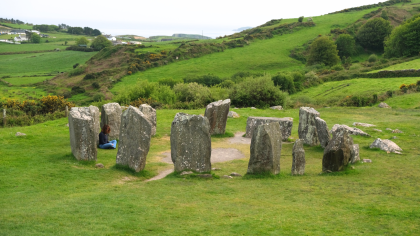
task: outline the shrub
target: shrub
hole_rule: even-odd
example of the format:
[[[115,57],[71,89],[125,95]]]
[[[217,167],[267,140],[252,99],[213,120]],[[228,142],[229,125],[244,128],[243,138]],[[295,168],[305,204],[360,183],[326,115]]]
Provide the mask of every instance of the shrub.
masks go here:
[[[375,54],[373,54],[369,56],[368,61],[372,63],[372,62],[376,62],[378,58],[377,57]]]
[[[286,73],[278,73],[278,74],[272,77],[272,81],[273,81],[275,86],[278,86],[281,90],[290,93],[288,94],[292,94],[296,92],[296,90],[294,84],[293,78],[290,74]]]
[[[393,97],[393,92],[394,91],[390,90],[386,92],[387,96],[389,97]]]
[[[68,76],[77,76],[82,74],[85,73],[86,67],[87,66],[79,66],[74,69],[68,72]]]
[[[232,88],[235,84],[232,80],[226,79],[228,80],[225,80],[219,85],[223,88]]]
[[[305,79],[307,83],[312,84],[317,82],[319,78],[315,72],[313,71],[311,71],[306,74],[305,75]]]
[[[208,103],[211,102],[210,89],[200,84],[193,82],[195,83],[183,83],[177,84],[175,85],[173,90],[175,93],[179,101],[184,102],[194,102],[203,106]]]
[[[205,85],[209,87],[216,85],[221,83],[222,81],[218,76],[210,74],[206,75],[191,77],[187,77],[183,79],[184,81],[184,83],[190,83],[194,82],[196,83]]]
[[[78,46],[79,45],[88,45],[89,43],[90,42],[86,39],[88,38],[82,37],[78,39],[77,39],[75,44]]]
[[[381,18],[383,18],[385,20],[389,20],[389,18],[387,12],[388,11],[383,10],[381,14]]]
[[[375,18],[368,21],[361,27],[357,33],[357,38],[361,45],[365,47],[370,49],[383,50],[384,48],[384,39],[389,36],[392,30],[392,26],[391,26],[389,21],[387,21],[381,18]]]
[[[323,36],[325,37],[320,37],[315,40],[311,45],[311,46],[307,63],[307,65],[324,64],[327,66],[332,66],[338,64],[340,61],[338,54],[337,47],[337,45],[327,37]]]
[[[105,97],[102,93],[98,93],[94,95],[92,100],[95,102],[99,102],[105,99]]]
[[[332,67],[331,68],[331,69],[336,71],[340,71],[344,70],[344,67],[342,65],[338,64]]]
[[[146,81],[141,81],[134,85],[129,88],[124,90],[124,92],[118,95],[115,100],[121,104],[129,104],[133,101],[140,99],[152,99],[165,104],[171,104],[175,102],[176,96],[169,86],[159,84]]]
[[[160,85],[166,85],[170,87],[171,88],[173,88],[176,84],[181,83],[182,83],[182,80],[180,79],[176,80],[171,78],[165,78],[163,79],[159,79],[158,82]]]
[[[420,86],[420,81],[419,79],[416,83],[417,86]]]
[[[85,92],[85,89],[82,87],[78,86],[74,86],[73,88],[72,86],[71,92],[73,95],[83,93]]]
[[[99,83],[98,82],[94,82],[93,84],[92,82],[92,87],[96,89],[99,89],[100,87]]]
[[[337,46],[338,54],[341,58],[346,57],[352,56],[354,54],[355,50],[355,39],[351,36],[348,34],[342,34],[340,35],[339,35],[335,43]]]
[[[75,63],[77,64],[73,65],[73,69],[74,69],[79,66],[79,63]]]
[[[385,42],[385,57],[390,58],[394,57],[411,56],[415,56],[419,53],[420,49],[420,41],[418,40],[420,37],[420,14],[414,16],[409,20],[394,29],[389,37]]]
[[[99,35],[92,41],[91,46],[92,47],[97,50],[100,50],[106,47],[111,47],[112,45],[112,44],[107,38],[102,35]]]
[[[304,16],[302,16],[298,18],[298,22],[303,22],[304,18]]]
[[[377,94],[373,94],[373,103],[377,103],[378,99],[378,95]]]

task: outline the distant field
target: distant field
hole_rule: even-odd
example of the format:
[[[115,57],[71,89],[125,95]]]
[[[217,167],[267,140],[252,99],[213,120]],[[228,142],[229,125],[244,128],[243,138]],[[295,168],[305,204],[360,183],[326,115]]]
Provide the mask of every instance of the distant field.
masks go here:
[[[373,73],[384,70],[398,70],[415,69],[420,69],[420,59],[416,59],[416,60],[411,61],[399,64],[393,65],[389,67],[378,70],[372,71],[368,73]]]
[[[12,84],[13,85],[25,85],[32,84],[40,82],[53,78],[55,76],[40,76],[36,77],[16,77],[3,79],[6,81]]]
[[[414,94],[409,94],[401,96],[394,97],[386,100],[386,103],[392,107],[393,108],[412,109],[416,109],[414,108],[420,109],[420,93],[412,93]]]
[[[46,50],[53,50],[57,48],[61,50],[65,50],[66,46],[56,43],[52,43],[34,44],[15,44],[1,43],[0,41],[0,53],[11,52],[35,51]]]
[[[0,84],[0,100],[14,99],[21,100],[26,100],[30,97],[35,98],[33,97],[41,98],[43,94],[44,96],[48,94],[44,91],[44,90],[33,87],[28,86],[26,87],[11,87],[5,86],[2,84]]]
[[[18,29],[32,29],[33,27],[33,26],[21,24],[22,25],[17,24],[5,23],[0,23],[3,25],[7,26],[11,28]]]

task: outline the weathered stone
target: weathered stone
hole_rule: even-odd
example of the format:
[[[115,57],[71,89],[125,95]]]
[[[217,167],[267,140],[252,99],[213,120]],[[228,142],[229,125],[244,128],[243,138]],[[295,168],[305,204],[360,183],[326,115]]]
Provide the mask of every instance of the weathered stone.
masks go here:
[[[99,163],[94,166],[97,168],[104,168],[104,165],[101,163]]]
[[[392,139],[397,139],[397,136],[393,136]]]
[[[208,178],[212,178],[214,177],[210,174],[200,174],[198,175],[197,176],[197,177],[201,178],[210,179]]]
[[[205,114],[204,116],[208,119],[210,126],[210,133],[211,135],[216,134],[224,134],[225,132],[226,124],[228,116],[231,100],[229,99],[225,99],[227,100],[220,100],[216,102],[210,103],[206,108]]]
[[[319,144],[318,135],[315,118],[320,116],[319,112],[312,108],[306,107],[301,107],[299,111],[299,125],[298,129],[299,139],[302,139],[304,143],[309,145],[314,146]]]
[[[279,174],[280,170],[280,160],[282,144],[282,137],[280,125],[278,122],[272,122],[274,123],[264,124],[257,126],[253,133],[251,141],[250,152],[250,157],[247,174],[256,174],[269,172],[273,174]]]
[[[26,136],[26,134],[24,133],[18,132],[14,135],[17,136]]]
[[[283,118],[263,117],[248,117],[247,121],[246,132],[245,137],[250,138],[253,136],[254,131],[259,125],[272,123],[274,122],[279,123],[281,130],[282,137],[283,141],[286,141],[290,136],[292,131],[293,123],[293,118],[287,117]]]
[[[389,105],[383,102],[382,102],[377,106],[380,108],[391,108]]]
[[[335,124],[331,130],[330,133],[332,133],[334,136],[334,133],[341,130],[345,130],[351,135],[367,136],[371,136],[370,135],[361,130],[357,128],[350,127],[346,125],[343,125]]]
[[[394,131],[390,128],[386,128],[387,131]]]
[[[241,177],[243,176],[235,172],[233,172],[229,175],[235,177]]]
[[[187,170],[192,170],[198,172],[211,172],[211,164],[210,160],[211,156],[211,146],[210,125],[208,120],[206,117],[195,115],[190,115],[183,113],[177,113],[172,123],[170,140],[171,144],[171,157],[176,172]]]
[[[328,127],[325,121],[322,119],[318,117],[315,118],[318,137],[319,141],[322,148],[325,148],[328,144],[331,138],[328,129]]]
[[[283,107],[281,106],[272,106],[274,107],[270,107],[270,109],[277,110],[283,110]]]
[[[238,118],[241,116],[239,114],[233,111],[229,111],[228,116],[228,118]]]
[[[351,157],[351,163],[353,164],[359,161],[360,161],[359,148],[359,144],[354,144],[352,149],[353,149],[351,153],[352,154]]]
[[[224,175],[223,174],[222,178],[227,179],[232,179],[233,177],[232,176]]]
[[[363,162],[366,163],[372,163],[372,160],[370,159],[363,159]]]
[[[348,165],[354,153],[352,155],[353,147],[353,141],[348,132],[344,131],[340,133],[336,133],[331,140],[326,148],[325,147],[322,163],[322,168],[323,172],[332,171],[339,171],[343,170],[344,166]]]
[[[150,106],[146,104],[141,104],[143,105],[140,105],[139,109],[146,117],[150,122],[152,126],[152,130],[151,134],[153,137],[156,133],[157,119],[156,110]]]
[[[354,126],[370,127],[375,127],[376,125],[369,124],[365,123],[354,122],[353,125]]]
[[[403,151],[398,145],[391,141],[387,139],[383,140],[379,138],[378,137],[370,146],[370,148],[379,148],[384,151],[389,152],[396,152]]]
[[[293,175],[303,175],[305,172],[305,166],[306,162],[305,157],[305,151],[303,147],[303,141],[299,139],[294,143],[293,150],[293,154],[292,152],[293,158],[291,173]]]
[[[397,129],[396,129],[391,132],[393,133],[403,133],[401,130]]]
[[[95,107],[91,106],[89,107],[75,107],[71,108],[70,113],[68,117],[69,125],[70,139],[71,149],[73,154],[77,160],[84,160],[89,161],[97,159],[97,147],[99,140],[99,109]]]
[[[189,175],[194,173],[191,171],[184,171],[179,175],[183,176],[184,175]]]
[[[121,118],[122,110],[119,104],[117,103],[107,103],[109,104],[104,104],[101,109],[101,118],[100,127],[103,127],[105,124],[110,126],[111,131],[107,138],[110,140],[114,140],[119,138],[120,127],[121,123]]]
[[[139,172],[143,170],[145,166],[146,162],[146,158],[148,154],[150,146],[152,125],[145,115],[137,108],[132,106],[128,106],[130,107],[122,113],[119,140],[118,150],[116,158],[116,162],[118,165],[127,166],[134,171]]]
[[[382,130],[377,129],[373,129],[373,131],[380,132],[382,132]]]

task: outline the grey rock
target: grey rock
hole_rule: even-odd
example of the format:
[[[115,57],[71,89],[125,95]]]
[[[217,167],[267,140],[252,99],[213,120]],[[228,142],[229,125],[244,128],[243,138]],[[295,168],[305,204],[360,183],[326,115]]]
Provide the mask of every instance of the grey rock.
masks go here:
[[[382,130],[377,129],[373,129],[373,131],[380,132],[382,132]]]
[[[401,130],[397,129],[396,129],[391,132],[393,133],[403,133]]]
[[[177,113],[172,123],[170,140],[171,144],[171,157],[176,172],[187,170],[192,170],[198,172],[211,172],[211,164],[210,160],[211,156],[211,146],[210,125],[208,119],[200,115],[190,115],[183,113]]]
[[[303,147],[303,141],[299,139],[295,141],[293,148],[293,154],[292,152],[293,159],[291,173],[293,175],[303,175],[305,172],[305,167],[306,163],[305,156],[305,151]]]
[[[179,175],[183,176],[184,175],[189,175],[194,173],[191,171],[184,171]]]
[[[146,117],[150,122],[152,126],[152,130],[151,135],[153,136],[156,134],[157,120],[156,110],[150,106],[146,104],[141,104],[143,105],[140,105],[139,109]]]
[[[224,179],[232,179],[233,177],[232,176],[224,175],[221,177]]]
[[[346,125],[343,125],[335,124],[331,130],[330,133],[332,133],[334,135],[335,132],[342,132],[340,131],[345,130],[351,135],[367,136],[371,136],[370,135],[361,130],[357,128],[350,127]]]
[[[315,110],[315,109],[307,107],[301,107],[299,111],[299,125],[298,129],[299,139],[302,139],[304,143],[309,145],[314,146],[319,144],[318,135],[315,118],[320,117],[320,113]]]
[[[250,158],[247,173],[252,174],[264,173],[269,172],[273,174],[280,174],[280,160],[282,144],[282,138],[281,129],[279,123],[274,122],[272,123],[259,125],[255,130],[252,137],[251,141],[250,152]]]
[[[226,124],[228,116],[231,100],[229,99],[225,99],[227,100],[220,100],[216,102],[213,102],[207,105],[206,109],[205,114],[204,116],[208,119],[210,126],[210,133],[211,135],[216,134],[224,134],[225,132]]]
[[[89,107],[75,107],[71,108],[70,113],[68,117],[69,125],[70,139],[71,149],[73,154],[77,160],[84,160],[89,161],[97,159],[97,147],[99,140],[99,109],[95,107],[91,106]]]
[[[26,136],[26,134],[24,133],[18,132],[14,135],[17,136]]]
[[[322,119],[318,117],[315,118],[318,137],[319,141],[322,148],[325,148],[328,144],[331,138],[328,129],[328,127],[325,121]]]
[[[281,106],[272,106],[274,107],[270,107],[270,109],[277,110],[283,110],[283,107]]]
[[[119,138],[120,127],[121,123],[121,118],[122,110],[119,104],[117,103],[107,103],[109,104],[104,104],[101,109],[101,118],[100,127],[103,127],[105,124],[110,126],[111,131],[110,132],[109,137],[108,135],[109,140],[114,140]]]
[[[386,128],[387,131],[394,131],[390,128]]]
[[[233,172],[229,175],[235,177],[241,177],[243,176],[235,172]]]
[[[101,163],[99,163],[94,166],[97,168],[104,168],[104,165]]]
[[[370,146],[370,148],[379,148],[384,151],[389,152],[398,152],[403,151],[398,145],[391,141],[387,139],[383,140],[379,138],[378,137]]]
[[[347,131],[336,133],[331,140],[328,145],[324,150],[324,153],[322,163],[322,168],[323,172],[332,171],[332,172],[339,171],[343,170],[344,166],[348,165],[351,160],[352,156],[354,156],[353,143],[352,139]]]
[[[389,105],[383,102],[382,102],[377,106],[380,108],[391,108]]]
[[[214,177],[210,174],[200,174],[198,175],[197,176],[197,177],[201,178],[210,179],[208,178],[212,178]]]
[[[353,149],[351,157],[351,163],[353,164],[359,161],[360,161],[359,148],[359,144],[354,144],[353,147]]]
[[[392,139],[397,139],[397,136],[393,136]]]
[[[263,117],[248,117],[247,121],[246,132],[245,137],[250,138],[253,136],[254,131],[259,125],[272,123],[274,122],[279,123],[281,130],[283,141],[286,141],[290,136],[292,131],[293,123],[293,118],[287,117],[283,118]]]
[[[375,127],[376,125],[369,124],[365,123],[354,122],[353,125],[354,126],[370,127]]]
[[[258,108],[252,107],[250,108],[252,109],[256,109]]]
[[[122,113],[121,118],[121,122],[119,140],[118,150],[116,158],[116,162],[118,165],[127,166],[134,171],[139,172],[143,170],[145,166],[146,162],[146,158],[148,154],[150,146],[152,125],[145,115],[137,108],[132,106],[128,106],[130,107]]]
[[[372,163],[372,160],[370,159],[363,159],[363,163]]]
[[[238,118],[241,116],[239,114],[233,111],[229,111],[228,116],[228,118]]]

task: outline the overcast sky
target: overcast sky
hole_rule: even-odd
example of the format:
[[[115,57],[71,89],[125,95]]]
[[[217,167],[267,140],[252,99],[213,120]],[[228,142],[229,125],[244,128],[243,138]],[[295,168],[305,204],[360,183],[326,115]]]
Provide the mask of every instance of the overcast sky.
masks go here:
[[[262,24],[272,19],[305,17],[322,15],[347,8],[375,3],[379,1],[365,0],[354,0],[350,1],[304,0],[297,1],[271,0],[244,1],[226,0],[215,0],[203,2],[190,0],[157,0],[141,1],[127,0],[123,1],[85,0],[59,1],[55,0],[21,0],[17,1],[2,1],[0,9],[0,18],[12,18],[36,24],[56,24],[63,23],[73,26],[86,26],[97,28],[103,32],[115,35],[120,34],[134,34],[146,37],[156,35],[171,35],[175,33],[186,33],[201,34],[203,30],[204,35],[214,37],[233,33],[233,29],[249,26],[254,27]]]

